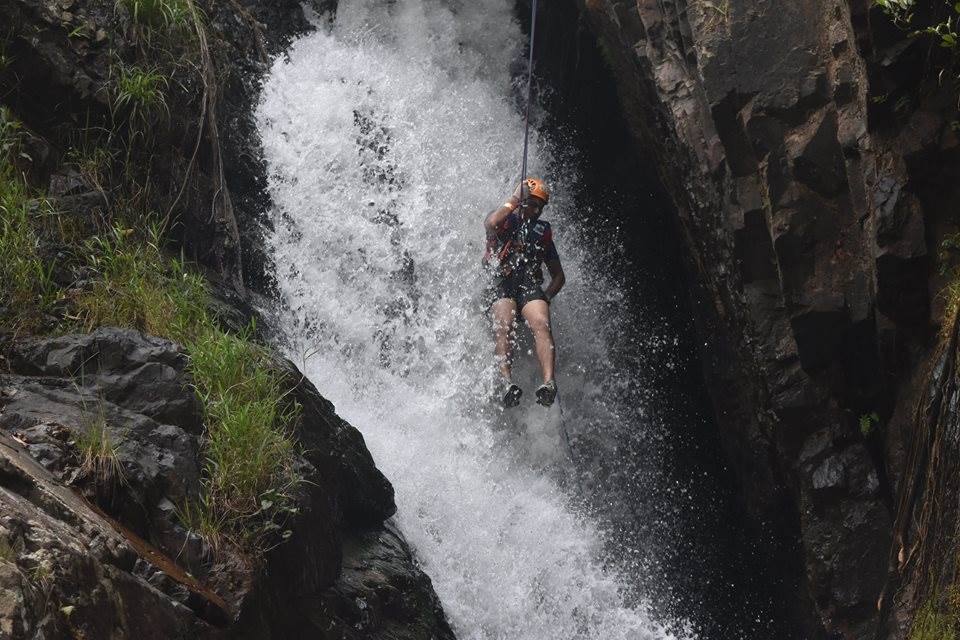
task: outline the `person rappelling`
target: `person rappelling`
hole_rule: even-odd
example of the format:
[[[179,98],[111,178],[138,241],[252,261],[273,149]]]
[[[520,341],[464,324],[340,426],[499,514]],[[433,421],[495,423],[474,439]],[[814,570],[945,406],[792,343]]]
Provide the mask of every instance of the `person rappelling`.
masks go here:
[[[532,332],[543,383],[536,391],[537,402],[546,407],[552,406],[557,394],[555,375],[555,346],[550,325],[550,303],[564,286],[565,276],[554,242],[550,223],[540,218],[550,196],[548,187],[540,179],[528,178],[522,182],[512,196],[487,216],[484,223],[487,241],[484,262],[491,278],[488,289],[489,310],[493,325],[496,356],[502,381],[502,401],[506,407],[518,405],[523,391],[511,378],[512,348],[516,340],[518,311]],[[542,287],[544,280],[543,267],[545,263],[551,279],[545,291]]]
[[[536,392],[537,402],[546,407],[551,407],[557,396],[557,385],[555,379],[555,347],[550,324],[550,303],[563,287],[565,277],[553,239],[550,223],[539,219],[549,201],[550,191],[544,181],[527,176],[530,112],[537,11],[537,0],[533,0],[531,7],[531,26],[524,126],[523,152],[519,185],[513,195],[487,216],[484,223],[487,243],[483,262],[488,268],[491,279],[488,290],[489,311],[493,324],[496,356],[502,380],[502,401],[506,407],[518,406],[523,391],[512,379],[512,348],[515,343],[518,311],[532,331],[543,380]],[[542,288],[544,263],[552,278],[546,290]]]

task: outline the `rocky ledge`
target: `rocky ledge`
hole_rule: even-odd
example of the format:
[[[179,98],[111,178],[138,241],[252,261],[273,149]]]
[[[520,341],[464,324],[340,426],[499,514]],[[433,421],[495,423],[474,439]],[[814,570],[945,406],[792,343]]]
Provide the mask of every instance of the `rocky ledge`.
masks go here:
[[[408,546],[390,519],[395,510],[392,487],[375,466],[358,431],[336,416],[332,405],[289,363],[284,363],[291,392],[304,409],[295,429],[301,453],[296,464],[305,478],[294,515],[286,524],[290,536],[255,564],[230,549],[214,549],[181,525],[177,509],[200,492],[202,419],[181,347],[172,342],[123,329],[103,328],[89,334],[11,342],[4,344],[0,395],[0,637],[21,638],[354,638],[453,638],[428,577],[419,570]],[[88,464],[81,445],[97,429],[105,429],[118,447],[110,470]]]

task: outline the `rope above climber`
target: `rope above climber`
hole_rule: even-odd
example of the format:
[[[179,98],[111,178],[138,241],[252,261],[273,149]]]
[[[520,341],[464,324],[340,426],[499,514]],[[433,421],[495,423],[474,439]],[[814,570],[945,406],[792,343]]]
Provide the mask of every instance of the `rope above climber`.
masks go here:
[[[502,399],[505,406],[512,407],[519,403],[523,391],[511,378],[512,347],[515,343],[518,311],[532,331],[543,380],[536,393],[538,403],[547,407],[552,406],[557,394],[555,375],[555,347],[550,324],[550,303],[564,286],[565,276],[554,242],[550,223],[539,218],[549,201],[549,189],[540,179],[528,178],[519,185],[513,195],[485,218],[487,244],[484,259],[490,278],[487,293],[495,340],[495,351],[502,380]],[[551,279],[546,289],[542,288],[544,278],[542,266],[546,264]]]

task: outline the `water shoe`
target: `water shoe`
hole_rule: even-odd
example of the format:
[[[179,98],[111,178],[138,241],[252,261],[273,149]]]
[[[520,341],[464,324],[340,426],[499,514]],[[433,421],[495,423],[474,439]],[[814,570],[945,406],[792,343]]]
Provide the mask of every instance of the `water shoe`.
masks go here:
[[[554,403],[557,393],[557,386],[555,380],[550,380],[539,387],[536,391],[537,403],[545,407],[550,407]]]

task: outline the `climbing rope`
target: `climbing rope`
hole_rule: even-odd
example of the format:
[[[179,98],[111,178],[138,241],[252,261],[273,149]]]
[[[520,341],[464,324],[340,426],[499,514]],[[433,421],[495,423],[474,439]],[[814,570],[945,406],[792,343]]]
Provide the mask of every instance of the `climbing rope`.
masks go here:
[[[526,187],[525,182],[527,178],[528,145],[529,135],[529,123],[532,89],[532,80],[537,10],[537,0],[532,0],[531,11],[531,31],[528,64],[528,73],[526,99],[525,113],[524,134],[523,153],[521,177],[521,189],[520,198],[522,203],[526,202],[524,191]]]
[[[532,99],[532,81],[536,28],[537,6],[537,0],[532,0],[531,9],[531,30],[528,63],[528,72],[526,98],[524,126],[524,136],[521,178],[521,201],[524,205],[527,199],[525,193],[526,187],[529,140],[530,111]],[[557,401],[560,412],[560,430],[564,438],[568,455],[572,463],[576,461],[574,455],[571,441],[563,419],[563,408],[558,394]],[[521,231],[521,237],[525,237],[525,232]],[[559,366],[559,358],[557,354],[557,363]],[[576,481],[579,483],[579,476]]]

